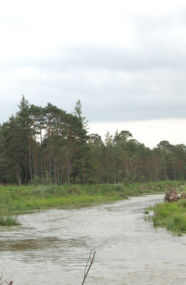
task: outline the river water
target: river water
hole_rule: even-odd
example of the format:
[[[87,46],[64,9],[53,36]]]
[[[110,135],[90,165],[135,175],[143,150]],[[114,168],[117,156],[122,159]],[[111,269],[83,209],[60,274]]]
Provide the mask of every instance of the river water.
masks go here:
[[[163,201],[163,194],[131,197],[130,199],[112,203],[95,205],[90,207],[77,208],[66,210],[51,210],[25,215],[20,217],[22,225],[10,228],[0,228],[0,272],[3,273],[3,279],[8,281],[13,280],[15,285],[37,285],[41,284],[50,285],[76,285],[82,283],[85,265],[91,249],[96,248],[96,256],[85,283],[90,285],[97,284],[95,285],[153,284],[186,284],[186,235],[179,237],[168,232],[162,228],[154,228],[151,222],[145,221],[144,208]]]

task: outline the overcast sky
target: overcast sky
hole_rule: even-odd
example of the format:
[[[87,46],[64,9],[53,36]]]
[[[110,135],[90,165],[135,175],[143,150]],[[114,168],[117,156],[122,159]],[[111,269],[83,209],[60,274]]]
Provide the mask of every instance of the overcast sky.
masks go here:
[[[176,0],[172,1],[116,0],[112,1],[98,0],[91,1],[87,0],[50,1],[36,0],[28,1],[16,0],[7,0],[1,5],[0,14],[0,100],[1,104],[0,123],[7,121],[10,115],[18,111],[18,105],[23,94],[32,103],[43,107],[49,102],[68,112],[73,112],[76,103],[79,98],[82,104],[83,114],[89,122],[90,132],[96,132],[104,137],[107,131],[114,135],[116,129],[120,130],[129,130],[137,140],[152,148],[156,146],[161,140],[168,140],[172,144],[186,144],[186,5],[186,1]]]

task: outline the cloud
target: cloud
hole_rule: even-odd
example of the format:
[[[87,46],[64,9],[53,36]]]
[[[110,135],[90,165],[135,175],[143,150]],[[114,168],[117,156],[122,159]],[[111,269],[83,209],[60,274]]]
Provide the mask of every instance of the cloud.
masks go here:
[[[97,123],[89,123],[90,130],[89,128],[89,133],[97,133],[102,136],[102,140],[105,140],[105,135],[108,130],[113,137],[116,131],[120,132],[123,130],[127,130],[131,132],[133,136],[133,138],[140,142],[145,144],[145,146],[152,148],[156,147],[159,142],[163,140],[166,140],[170,142],[170,144],[176,145],[179,144],[185,144],[186,146],[185,129],[186,119],[163,119],[159,120],[140,121],[126,122],[104,123],[101,124]]]
[[[126,7],[127,13],[115,6],[112,13],[112,5],[108,5],[106,12],[103,14],[105,2],[101,2],[100,11],[96,12],[96,6],[92,7],[95,14],[91,15],[90,6],[86,15],[76,13],[76,10],[71,11],[70,3],[62,13],[66,20],[53,8],[50,15],[50,5],[45,7],[47,9],[43,13],[43,17],[38,18],[43,8],[40,1],[37,13],[32,6],[32,15],[27,8],[28,24],[24,23],[26,16],[18,18],[4,18],[3,25],[9,23],[9,27],[1,27],[6,42],[1,46],[0,85],[0,91],[3,105],[7,107],[1,112],[1,122],[7,119],[11,113],[15,113],[22,94],[32,103],[44,106],[49,102],[69,112],[73,111],[76,101],[81,100],[84,114],[90,122],[116,122],[145,120],[169,118],[185,118],[186,92],[186,23],[185,18],[186,10],[174,5],[167,11],[163,1],[160,12],[155,5],[154,10],[149,7],[147,12],[145,6],[140,8],[141,3],[132,9],[134,3]],[[19,28],[12,28],[16,22]],[[79,12],[79,4],[75,6]],[[68,11],[66,17],[64,11]],[[70,23],[74,15],[74,21]],[[86,4],[81,1],[82,5]]]
[[[185,118],[185,109],[186,99],[185,95],[186,85],[184,75],[181,71],[176,73],[172,70],[158,69],[141,73],[128,73],[124,71],[94,70],[79,69],[66,72],[41,72],[36,69],[21,69],[17,71],[13,71],[7,75],[1,76],[3,80],[4,88],[2,88],[1,94],[10,101],[14,101],[16,106],[20,100],[22,94],[33,103],[37,105],[45,105],[49,102],[71,113],[78,98],[82,101],[84,115],[92,122],[132,121],[153,119],[158,118]],[[10,89],[13,84],[14,90]]]

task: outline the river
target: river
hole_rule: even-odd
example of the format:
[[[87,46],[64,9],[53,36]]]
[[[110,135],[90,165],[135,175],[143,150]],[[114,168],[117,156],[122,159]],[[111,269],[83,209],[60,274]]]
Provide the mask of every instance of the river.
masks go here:
[[[96,248],[96,256],[85,283],[91,285],[98,284],[96,285],[154,284],[186,284],[186,235],[179,237],[168,232],[162,228],[154,228],[151,222],[145,221],[144,208],[163,201],[163,194],[134,197],[113,203],[94,205],[90,207],[75,208],[67,210],[50,210],[19,216],[23,225],[15,227],[0,227],[0,271],[3,275],[3,279],[8,281],[13,280],[15,285],[37,285],[41,284],[50,285],[77,285],[82,283],[85,265],[91,249]]]

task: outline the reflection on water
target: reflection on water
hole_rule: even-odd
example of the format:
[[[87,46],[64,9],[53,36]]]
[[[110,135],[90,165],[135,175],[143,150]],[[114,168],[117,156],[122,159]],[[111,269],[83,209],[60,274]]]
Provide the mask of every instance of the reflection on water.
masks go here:
[[[69,285],[76,284],[81,284],[83,278],[84,268],[91,249],[97,247],[95,261],[86,280],[86,284],[105,284],[109,285],[117,284],[121,285],[128,284],[186,284],[186,273],[185,269],[186,263],[186,236],[179,237],[168,233],[165,229],[159,228],[153,228],[152,224],[144,220],[144,208],[154,204],[163,200],[163,195],[155,195],[151,196],[134,197],[127,200],[106,204],[82,208],[66,210],[51,210],[22,216],[22,225],[17,227],[9,228],[0,228],[0,273],[3,273],[4,279],[8,280],[12,279],[15,285],[20,285],[24,284],[33,285],[44,284],[48,285],[59,284]]]

